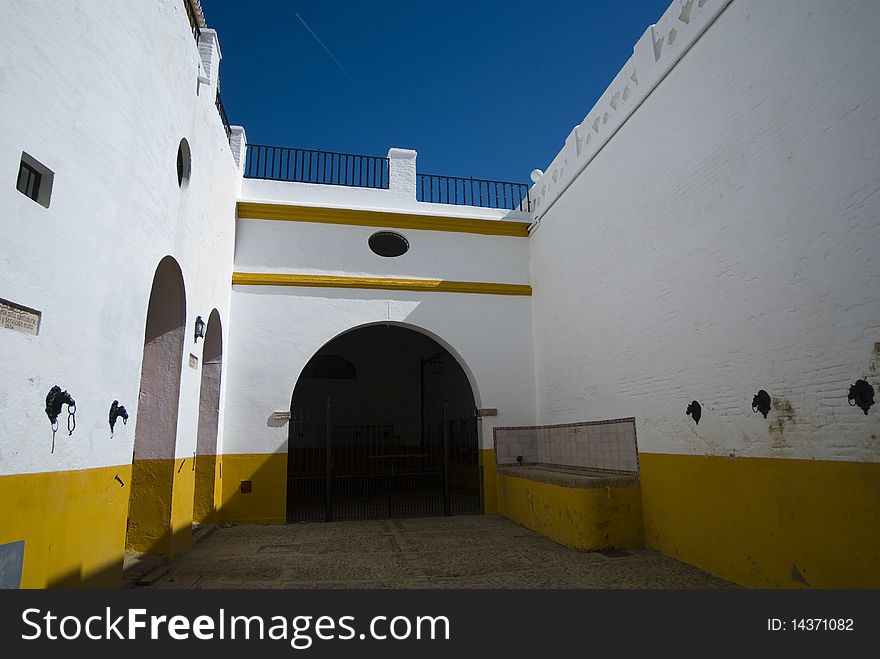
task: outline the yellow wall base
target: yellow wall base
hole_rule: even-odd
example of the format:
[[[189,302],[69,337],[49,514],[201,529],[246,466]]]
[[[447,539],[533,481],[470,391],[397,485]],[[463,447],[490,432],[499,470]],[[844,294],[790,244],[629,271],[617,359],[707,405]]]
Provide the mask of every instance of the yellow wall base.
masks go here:
[[[483,469],[483,505],[485,514],[495,514],[498,512],[497,499],[497,493],[495,453],[493,449],[483,449],[479,451],[480,460],[480,464]]]
[[[880,463],[715,457],[655,454],[641,454],[640,458],[646,545],[744,586],[797,588],[804,587],[880,587]]]
[[[276,454],[232,454],[219,456],[219,480],[221,492],[221,499],[219,515],[222,521],[258,524],[280,524],[286,522],[287,453]],[[241,493],[241,481],[251,481],[251,493]]]
[[[174,478],[172,495],[171,518],[171,535],[168,555],[172,557],[185,553],[193,546],[192,535],[195,473],[194,466],[194,457],[179,458],[174,461]]]
[[[497,478],[497,512],[524,526],[549,537],[562,544],[582,550],[594,550],[615,547],[621,548],[642,546],[641,496],[638,486],[602,488],[569,488],[498,473]]]
[[[174,460],[138,460],[133,463],[127,524],[126,549],[143,553],[168,554],[170,548],[168,542],[174,470]]]
[[[0,499],[3,503],[3,514],[0,518],[0,544],[22,540],[25,544],[21,588],[73,587],[116,587],[120,585],[126,544],[135,551],[176,556],[192,547],[192,515],[194,474],[191,457],[184,459],[139,461],[135,464],[83,470],[0,476]],[[129,522],[131,512],[137,517]]]
[[[138,552],[171,556],[180,555],[192,546],[192,526],[193,498],[195,475],[192,458],[179,458],[174,460],[136,460],[132,466],[132,479],[128,515],[128,527],[126,539],[126,548]]]
[[[582,549],[639,546],[643,519],[645,545],[747,587],[880,587],[880,463],[864,463],[648,454],[641,454],[641,488],[574,489],[496,473],[493,450],[480,451],[484,474],[485,511],[500,513],[563,544]],[[124,553],[129,496],[134,484],[131,465],[0,477],[0,499],[5,503],[0,522],[0,544],[25,540],[22,588],[61,587],[113,587],[119,584]],[[285,522],[287,454],[217,456],[217,521],[270,524]],[[142,499],[171,510],[167,525],[146,549],[175,556],[190,547],[194,486],[199,472],[189,458],[143,466],[141,485],[147,484],[150,475],[172,481],[170,498],[151,496]],[[251,481],[251,493],[241,493],[241,481]],[[154,521],[163,516],[153,510]]]
[[[217,520],[215,498],[215,485],[217,478],[217,466],[218,460],[216,455],[198,455],[196,459],[193,511],[193,523],[198,524],[214,524]]]
[[[131,477],[131,465],[120,466],[72,471],[0,476],[0,499],[3,503],[3,511],[0,517],[0,543],[25,540],[23,570],[21,588],[74,587],[115,587],[120,584],[125,540],[126,519]]]

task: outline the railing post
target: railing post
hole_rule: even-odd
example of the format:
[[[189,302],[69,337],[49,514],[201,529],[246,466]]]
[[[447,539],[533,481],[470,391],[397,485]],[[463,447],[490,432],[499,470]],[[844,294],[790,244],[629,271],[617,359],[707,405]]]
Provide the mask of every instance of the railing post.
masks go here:
[[[389,166],[389,191],[406,196],[415,200],[416,196],[416,164],[417,152],[409,149],[390,148],[388,152]]]

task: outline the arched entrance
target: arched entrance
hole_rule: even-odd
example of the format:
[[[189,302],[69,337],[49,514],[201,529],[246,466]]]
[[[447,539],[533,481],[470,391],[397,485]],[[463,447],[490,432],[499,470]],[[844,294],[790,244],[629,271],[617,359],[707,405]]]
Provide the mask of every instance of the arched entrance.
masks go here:
[[[203,346],[198,425],[193,510],[193,522],[197,524],[212,523],[214,519],[215,505],[214,494],[221,377],[222,373],[222,328],[219,314],[215,308],[209,318]]]
[[[173,480],[180,384],[185,332],[185,291],[182,273],[176,261],[167,255],[159,264],[155,273],[150,296],[146,323],[134,446],[126,541],[126,549],[144,553],[167,554],[170,549]]]
[[[418,331],[400,326],[384,324],[360,327],[335,338],[318,351],[304,368],[293,391],[289,432],[287,507],[287,521],[308,521],[375,518],[482,512],[475,396],[467,376],[457,359],[436,340]]]

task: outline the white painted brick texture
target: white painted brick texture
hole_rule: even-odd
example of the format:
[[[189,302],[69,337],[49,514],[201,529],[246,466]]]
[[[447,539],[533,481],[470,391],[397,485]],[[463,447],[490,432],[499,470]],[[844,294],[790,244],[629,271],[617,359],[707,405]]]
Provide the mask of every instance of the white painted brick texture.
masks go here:
[[[539,424],[635,415],[640,451],[875,461],[880,460],[880,408],[866,416],[846,403],[848,386],[865,376],[880,395],[880,47],[876,37],[880,8],[877,2],[775,1],[733,0],[546,214],[530,240]],[[751,412],[751,397],[762,387],[775,399],[767,420]],[[703,417],[698,427],[684,412],[692,398],[703,403]]]

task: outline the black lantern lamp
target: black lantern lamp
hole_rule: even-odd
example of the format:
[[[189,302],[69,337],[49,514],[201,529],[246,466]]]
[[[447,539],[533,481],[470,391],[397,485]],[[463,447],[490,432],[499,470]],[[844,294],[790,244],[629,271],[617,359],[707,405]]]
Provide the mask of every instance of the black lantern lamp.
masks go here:
[[[431,368],[431,372],[434,374],[439,374],[444,371],[445,363],[444,357],[442,353],[437,353],[428,360],[428,364],[429,364]]]
[[[205,324],[201,317],[202,316],[197,316],[195,323],[194,342],[197,342],[200,337],[204,339],[205,333]]]

